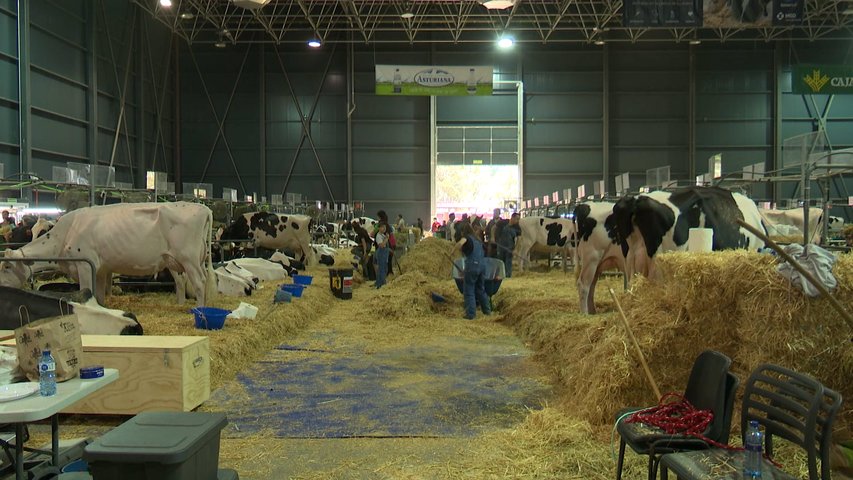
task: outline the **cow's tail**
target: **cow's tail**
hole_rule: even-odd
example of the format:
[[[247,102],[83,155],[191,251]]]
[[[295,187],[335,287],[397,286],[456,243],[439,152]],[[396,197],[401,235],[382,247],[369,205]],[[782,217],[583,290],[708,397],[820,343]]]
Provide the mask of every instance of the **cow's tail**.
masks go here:
[[[206,272],[205,279],[205,304],[209,305],[213,299],[217,294],[217,287],[216,276],[213,267],[212,237],[213,233],[213,212],[208,208],[208,216],[205,228],[205,232],[207,235],[205,237],[205,268]]]

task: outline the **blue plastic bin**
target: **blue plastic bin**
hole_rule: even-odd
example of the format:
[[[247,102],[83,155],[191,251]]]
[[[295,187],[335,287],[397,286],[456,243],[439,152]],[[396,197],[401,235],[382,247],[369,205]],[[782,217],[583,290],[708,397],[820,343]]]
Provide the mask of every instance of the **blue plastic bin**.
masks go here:
[[[281,290],[290,293],[293,297],[300,298],[305,287],[305,285],[295,284],[285,284],[281,286]]]
[[[295,284],[303,285],[308,286],[306,285],[311,285],[313,278],[312,276],[308,275],[294,275],[293,280]]]
[[[226,316],[231,312],[228,310],[212,307],[196,307],[191,310],[195,318],[195,328],[213,330],[218,330],[223,328]]]

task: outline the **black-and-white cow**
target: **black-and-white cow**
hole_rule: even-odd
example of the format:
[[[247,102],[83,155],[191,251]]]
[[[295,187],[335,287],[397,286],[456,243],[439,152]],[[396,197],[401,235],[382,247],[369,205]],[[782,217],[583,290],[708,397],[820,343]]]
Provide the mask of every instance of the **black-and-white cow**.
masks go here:
[[[615,203],[609,202],[591,202],[579,204],[575,207],[573,220],[576,231],[577,239],[576,257],[580,267],[580,271],[577,282],[579,298],[579,305],[582,313],[594,314],[596,312],[594,300],[595,289],[601,273],[606,270],[617,269],[625,273],[625,258],[620,244],[616,237],[613,208]]]
[[[573,244],[575,240],[575,226],[572,220],[558,217],[531,216],[533,217],[524,217],[519,220],[521,235],[518,242],[518,254],[521,259],[520,266],[522,271],[528,267],[530,262],[530,251],[536,245],[544,248],[553,253],[561,253],[564,271],[566,270],[567,260],[574,252]]]
[[[315,258],[314,253],[310,246],[311,238],[311,217],[303,215],[291,214],[277,214],[265,212],[245,213],[217,235],[217,240],[242,240],[249,239],[253,240],[255,245],[270,249],[285,249],[302,254],[306,265],[313,265]]]
[[[684,188],[673,193],[660,191],[636,196],[625,196],[613,207],[614,221],[618,239],[626,258],[626,273],[629,279],[634,272],[650,277],[656,276],[654,257],[660,251],[686,250],[690,228],[709,228],[713,230],[713,251],[741,248],[756,251],[764,246],[763,241],[738,225],[737,220],[741,220],[761,231],[766,233],[756,203],[743,195],[717,187],[697,187]]]
[[[69,294],[52,294],[48,292],[38,292],[10,287],[0,286],[0,329],[11,330],[21,326],[21,314],[30,321],[72,313],[76,314],[80,323],[82,334],[117,335],[142,335],[144,330],[133,313],[103,307],[97,303],[90,290]]]

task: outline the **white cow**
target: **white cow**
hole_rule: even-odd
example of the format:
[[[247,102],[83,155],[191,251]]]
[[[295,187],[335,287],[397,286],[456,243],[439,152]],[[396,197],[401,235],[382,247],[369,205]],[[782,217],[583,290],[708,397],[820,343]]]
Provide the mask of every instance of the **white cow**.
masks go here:
[[[274,250],[281,249],[288,249],[297,254],[301,252],[306,265],[313,265],[315,258],[314,251],[310,248],[311,234],[311,217],[297,214],[277,214],[265,212],[256,212],[254,213],[246,213],[237,218],[231,225],[217,233],[217,240],[253,240],[256,246]]]
[[[269,281],[281,280],[286,278],[290,275],[282,263],[258,258],[241,258],[228,261],[229,264],[235,264],[252,273],[252,275],[260,280]],[[281,255],[277,251],[276,254]]]
[[[228,263],[223,266],[216,269],[215,271],[217,282],[217,291],[222,294],[229,296],[251,296],[252,292],[257,288],[258,279],[252,275],[252,273],[236,264]]]
[[[573,242],[575,242],[575,226],[572,220],[558,217],[531,216],[533,217],[524,217],[519,220],[521,232],[517,248],[521,259],[520,266],[522,271],[530,264],[530,251],[536,245],[546,248],[549,252],[561,253],[564,271],[566,270],[567,259],[574,254]]]
[[[596,285],[600,275],[603,271],[615,268],[625,273],[625,259],[619,243],[611,234],[613,230],[613,211],[614,203],[608,202],[591,202],[579,204],[575,207],[573,221],[575,225],[577,237],[577,245],[576,256],[581,269],[577,280],[580,309],[582,313],[595,314],[594,296]]]
[[[136,276],[152,275],[167,268],[177,280],[180,273],[185,273],[201,307],[215,294],[215,282],[210,255],[210,243],[212,220],[212,211],[203,205],[185,202],[170,203],[126,203],[77,209],[62,216],[51,231],[20,249],[6,252],[9,258],[43,257],[78,258],[88,259],[94,264],[97,282],[96,298],[102,305],[111,285],[112,273]],[[0,274],[0,284],[20,287],[28,278],[27,269],[23,262],[3,262]],[[91,288],[93,280],[89,266],[85,262],[60,261],[58,267],[65,273],[78,280],[82,288]],[[184,282],[176,281],[178,302],[182,304],[187,295]]]
[[[801,239],[803,235],[804,219],[804,212],[802,208],[781,210],[773,209],[758,209],[760,214],[768,231],[768,235],[772,237],[777,236],[799,236]],[[822,232],[822,209],[813,207],[809,209],[809,224],[808,226],[810,242],[814,242],[820,239]]]
[[[144,330],[133,313],[119,310],[105,308],[98,304],[88,289],[81,292],[56,294],[47,292],[39,292],[4,286],[0,286],[0,328],[10,330],[21,326],[22,316],[30,322],[69,313],[76,314],[80,323],[82,334],[115,335],[142,335]]]

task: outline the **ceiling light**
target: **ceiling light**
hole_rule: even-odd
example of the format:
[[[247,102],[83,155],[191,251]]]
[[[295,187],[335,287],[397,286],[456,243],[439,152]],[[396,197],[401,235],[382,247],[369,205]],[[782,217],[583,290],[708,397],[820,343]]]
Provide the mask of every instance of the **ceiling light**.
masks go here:
[[[505,9],[514,6],[516,0],[478,0],[480,4],[481,4],[488,9]]]
[[[507,36],[503,36],[498,40],[497,45],[502,49],[507,49],[512,48],[514,44],[514,39],[511,37]]]
[[[410,10],[406,10],[399,16],[404,19],[410,19],[414,17],[414,13]]]
[[[701,44],[701,40],[697,39],[691,39],[689,42],[690,45],[699,45]]]
[[[185,12],[180,14],[180,18],[185,20],[189,20],[194,18],[194,14],[193,13]]]
[[[159,0],[160,5],[167,8],[172,6],[172,1],[170,0]]]
[[[602,46],[600,45],[605,45],[605,41],[603,40],[597,40],[594,42],[596,46],[597,45]]]
[[[214,44],[215,47],[220,48],[224,48],[226,47],[226,43],[224,41],[220,40]]]
[[[322,47],[322,42],[320,40],[316,39],[312,39],[307,42],[308,46],[314,48],[319,48],[321,45]]]
[[[251,10],[258,9],[263,7],[271,1],[269,0],[232,0],[233,5],[239,7]]]

